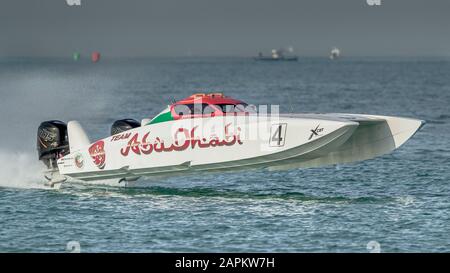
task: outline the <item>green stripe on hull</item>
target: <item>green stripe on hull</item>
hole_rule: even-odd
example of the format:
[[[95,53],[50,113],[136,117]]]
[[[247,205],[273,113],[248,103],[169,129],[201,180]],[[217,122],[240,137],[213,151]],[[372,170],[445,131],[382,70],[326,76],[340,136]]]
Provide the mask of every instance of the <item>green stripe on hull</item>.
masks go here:
[[[148,123],[147,125],[159,123],[169,121],[174,120],[172,116],[170,111],[163,113],[157,116]]]

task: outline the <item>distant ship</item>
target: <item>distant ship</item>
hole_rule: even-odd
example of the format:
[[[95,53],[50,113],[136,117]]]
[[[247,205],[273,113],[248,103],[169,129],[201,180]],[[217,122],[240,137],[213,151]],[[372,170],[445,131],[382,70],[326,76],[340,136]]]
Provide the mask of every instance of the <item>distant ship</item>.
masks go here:
[[[332,60],[334,60],[340,57],[340,53],[341,54],[339,49],[336,47],[335,47],[331,50],[329,58]]]
[[[272,49],[271,54],[270,56],[264,56],[262,52],[259,52],[258,56],[254,58],[256,59],[254,60],[263,61],[297,61],[299,57],[291,55],[286,55],[286,50],[282,49]],[[291,46],[287,51],[291,53],[293,52],[293,50]]]

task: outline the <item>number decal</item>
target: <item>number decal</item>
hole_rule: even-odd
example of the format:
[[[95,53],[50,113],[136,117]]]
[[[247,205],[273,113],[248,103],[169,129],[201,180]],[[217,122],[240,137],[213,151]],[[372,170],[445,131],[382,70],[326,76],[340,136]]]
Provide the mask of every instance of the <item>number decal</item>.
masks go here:
[[[271,135],[269,143],[270,148],[271,147],[280,147],[284,146],[286,133],[287,125],[286,123],[283,123],[279,124],[272,124],[271,129]]]
[[[279,146],[281,142],[284,139],[281,137],[282,127],[283,126],[279,125],[278,126],[276,130],[273,135],[271,140],[274,141],[276,141],[278,146]]]

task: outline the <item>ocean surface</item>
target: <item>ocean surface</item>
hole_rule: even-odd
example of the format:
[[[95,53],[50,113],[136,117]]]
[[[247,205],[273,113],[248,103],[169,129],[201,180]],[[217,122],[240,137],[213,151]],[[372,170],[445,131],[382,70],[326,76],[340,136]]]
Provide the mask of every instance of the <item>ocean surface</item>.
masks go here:
[[[95,65],[84,59],[76,62],[68,58],[0,58],[0,252],[65,252],[68,246],[79,245],[81,252],[356,252],[449,252],[450,243],[450,58],[343,58],[335,62],[324,58],[300,58],[298,62],[259,62],[244,58],[169,58],[113,59],[106,57]],[[138,188],[122,188],[99,184],[68,184],[57,190],[45,188],[36,152],[36,129],[40,122],[48,119],[79,120],[93,140],[107,136],[115,119],[152,117],[174,99],[181,99],[193,93],[218,91],[253,104],[279,104],[282,112],[338,112],[392,115],[423,119],[428,122],[412,139],[395,152],[372,160],[346,165],[272,172],[264,170],[194,175],[143,181]]]

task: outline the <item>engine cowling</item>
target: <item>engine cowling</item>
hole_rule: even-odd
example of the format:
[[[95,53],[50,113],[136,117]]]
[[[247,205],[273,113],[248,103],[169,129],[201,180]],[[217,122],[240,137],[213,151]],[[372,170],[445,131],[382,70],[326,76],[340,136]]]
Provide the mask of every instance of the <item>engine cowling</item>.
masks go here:
[[[37,148],[38,152],[39,160],[43,161],[49,168],[57,168],[56,160],[62,156],[66,155],[69,151],[68,139],[67,134],[67,126],[64,122],[56,120],[42,122],[38,128],[37,135]]]
[[[140,127],[141,125],[139,122],[133,119],[124,119],[120,120],[116,120],[111,127],[111,135],[119,134],[119,133],[130,130],[134,128]]]

